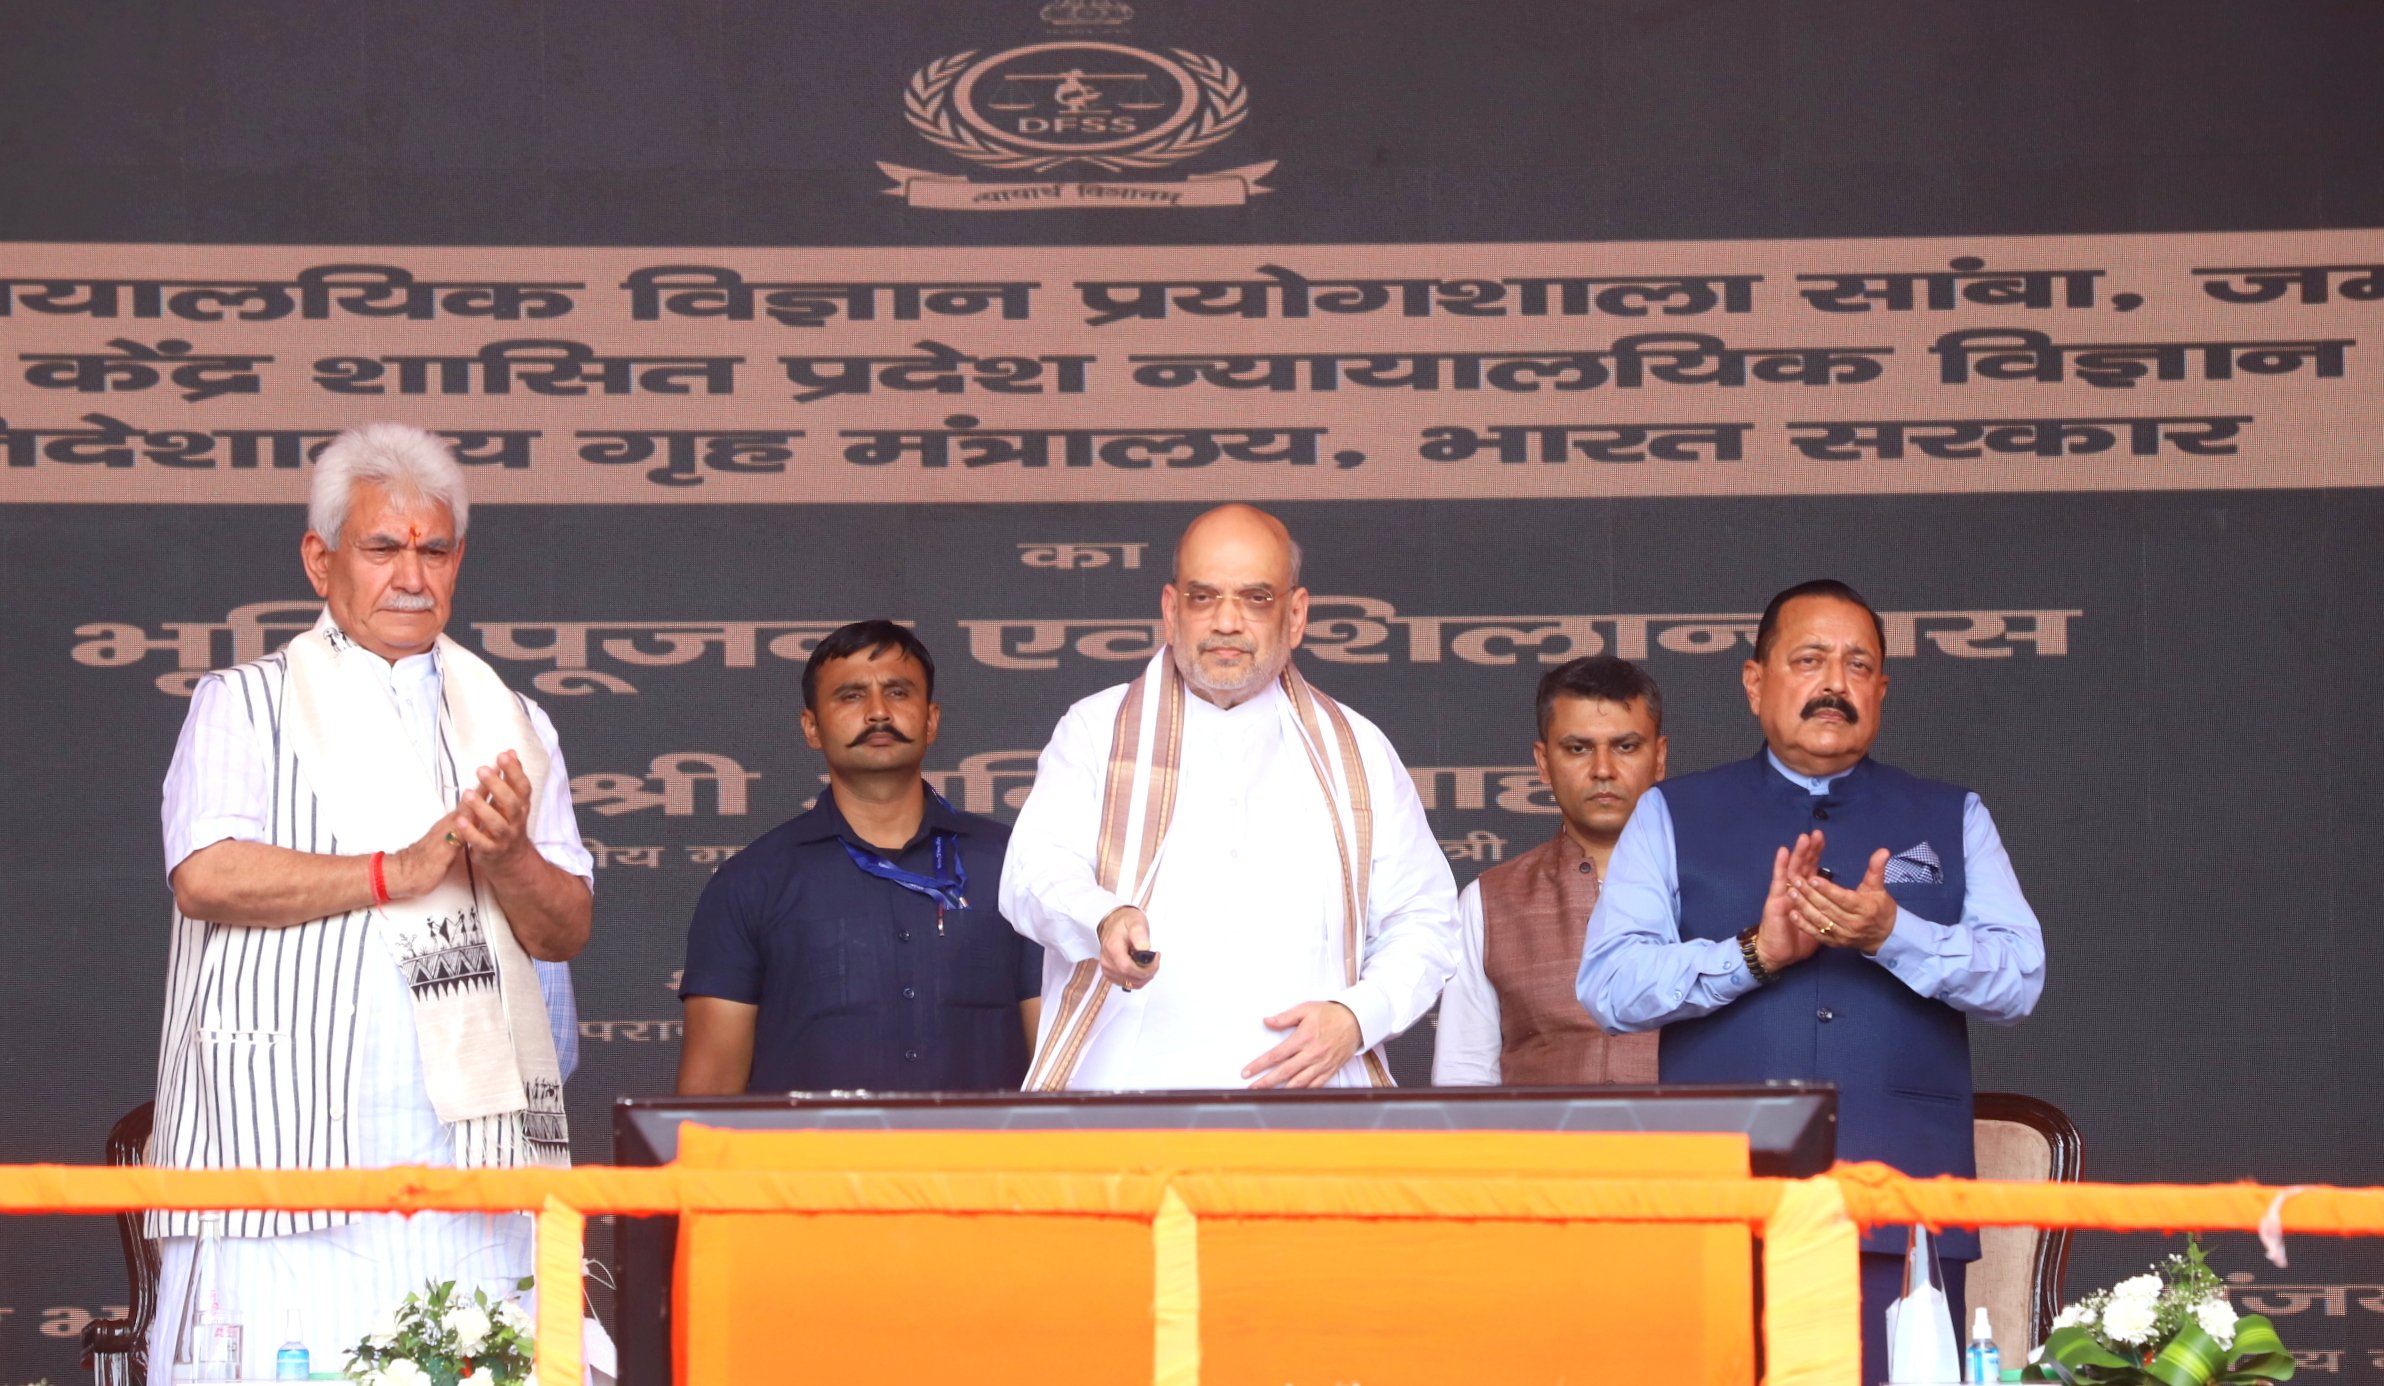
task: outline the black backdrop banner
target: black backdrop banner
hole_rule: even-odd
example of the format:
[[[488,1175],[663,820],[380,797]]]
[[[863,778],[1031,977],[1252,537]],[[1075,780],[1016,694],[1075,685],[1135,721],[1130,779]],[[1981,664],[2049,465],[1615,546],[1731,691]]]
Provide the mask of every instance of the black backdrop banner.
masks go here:
[[[1982,793],[2046,928],[2050,985],[2033,1019],[1975,1033],[1979,1085],[2042,1095],[2077,1118],[2095,1178],[2377,1183],[2381,860],[2383,750],[2364,693],[2384,683],[2384,362],[2383,99],[2364,68],[2384,23],[2343,6],[1591,3],[941,2],[372,6],[279,2],[232,6],[16,4],[0,14],[0,653],[0,1159],[84,1161],[153,1083],[167,916],[157,793],[194,678],[272,648],[313,613],[297,560],[307,456],[342,425],[400,417],[456,436],[477,502],[452,631],[553,715],[598,871],[595,939],[577,964],[583,1062],[568,1091],[578,1159],[609,1158],[608,1102],[671,1084],[684,927],[709,871],[823,787],[795,728],[800,662],[822,632],[862,616],[909,621],[938,656],[944,723],[928,772],[964,808],[1013,815],[1057,715],[1147,656],[1174,535],[1217,499],[1263,500],[1302,540],[1317,611],[1302,669],[1382,725],[1405,757],[1461,881],[1546,837],[1557,821],[1530,765],[1532,685],[1547,664],[1602,650],[1642,660],[1663,684],[1677,770],[1744,756],[1757,741],[1736,677],[1768,594],[1820,574],[1851,580],[1886,612],[1894,681],[1880,754]],[[74,1333],[127,1298],[110,1224],[96,1219],[0,1219],[0,1384],[74,1378]],[[2317,1376],[2384,1378],[2384,1250],[2296,1244],[2289,1272],[2225,1237],[2215,1256]],[[2072,1296],[2141,1267],[2155,1238],[2082,1237]],[[1402,1081],[1428,1077],[1429,1021],[1393,1044]]]

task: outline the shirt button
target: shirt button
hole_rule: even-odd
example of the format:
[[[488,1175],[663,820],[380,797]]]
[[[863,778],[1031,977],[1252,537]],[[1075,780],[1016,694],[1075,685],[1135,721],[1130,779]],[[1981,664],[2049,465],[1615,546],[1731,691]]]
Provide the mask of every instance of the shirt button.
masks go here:
[[[1822,1023],[1828,1023],[1834,1020],[1834,1013],[1831,1009],[1824,1007],[1816,1011],[1817,1020]]]
[[[906,1061],[911,1061],[916,1062],[919,1058],[919,1052],[913,1048],[909,1050],[905,1050],[903,1056]]]
[[[916,995],[915,988],[906,986],[901,989],[901,994],[904,999],[915,999]]]
[[[897,936],[898,942],[906,943],[911,941],[911,932],[907,930],[898,931]]]
[[[1578,864],[1577,870],[1583,874],[1589,874],[1594,871],[1594,867],[1591,862],[1584,860]]]

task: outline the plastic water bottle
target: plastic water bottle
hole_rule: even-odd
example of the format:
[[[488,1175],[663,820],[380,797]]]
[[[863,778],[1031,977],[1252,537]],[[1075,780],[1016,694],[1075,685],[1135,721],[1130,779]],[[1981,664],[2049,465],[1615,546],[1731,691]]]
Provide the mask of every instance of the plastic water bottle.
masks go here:
[[[1993,1338],[1987,1308],[1983,1305],[1975,1308],[1973,1325],[1966,1353],[1966,1379],[1973,1383],[1997,1383],[2002,1376],[1999,1350]]]
[[[201,1214],[198,1243],[194,1253],[192,1291],[182,1348],[176,1364],[176,1374],[187,1381],[237,1381],[242,1375],[243,1330],[226,1294],[221,1248],[225,1218],[219,1211]]]
[[[285,1341],[277,1351],[275,1362],[275,1380],[308,1380],[311,1374],[310,1354],[300,1336],[299,1317],[297,1311],[293,1310],[287,1315]]]

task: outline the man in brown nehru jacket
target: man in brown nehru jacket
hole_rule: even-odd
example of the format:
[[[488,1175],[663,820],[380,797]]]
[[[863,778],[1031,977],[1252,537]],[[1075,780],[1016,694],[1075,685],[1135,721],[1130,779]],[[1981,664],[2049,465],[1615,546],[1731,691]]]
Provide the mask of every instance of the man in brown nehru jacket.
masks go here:
[[[1657,1074],[1656,1035],[1608,1036],[1581,1005],[1573,990],[1587,925],[1614,845],[1644,790],[1664,777],[1667,743],[1661,732],[1661,693],[1653,679],[1630,662],[1608,657],[1577,658],[1548,672],[1538,684],[1535,760],[1563,815],[1554,839],[1482,874],[1459,898],[1462,959],[1441,1000],[1433,1069],[1434,1084],[1532,1086],[1653,1083]]]

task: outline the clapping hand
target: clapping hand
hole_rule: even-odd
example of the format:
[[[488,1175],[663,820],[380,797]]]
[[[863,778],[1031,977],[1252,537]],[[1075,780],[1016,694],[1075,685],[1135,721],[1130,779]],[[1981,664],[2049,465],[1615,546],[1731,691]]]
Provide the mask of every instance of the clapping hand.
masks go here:
[[[450,874],[462,852],[461,838],[457,834],[457,814],[451,813],[440,816],[419,840],[407,847],[387,854],[384,865],[384,883],[390,901],[413,899],[432,891]]]
[[[531,788],[518,756],[510,749],[500,754],[494,767],[481,766],[477,772],[478,788],[463,794],[455,816],[455,831],[480,865],[499,875],[520,862],[524,853],[534,853],[526,827],[531,801]]]
[[[1796,879],[1791,911],[1797,927],[1821,946],[1856,948],[1866,954],[1875,953],[1894,929],[1899,907],[1885,889],[1884,872],[1892,853],[1884,847],[1874,851],[1860,884],[1852,890],[1811,873]]]
[[[1771,878],[1758,926],[1756,949],[1765,971],[1777,973],[1812,955],[1820,945],[1822,937],[1800,923],[1796,915],[1797,886],[1816,871],[1825,839],[1819,830],[1800,834],[1793,846],[1776,849]]]

